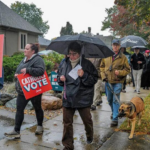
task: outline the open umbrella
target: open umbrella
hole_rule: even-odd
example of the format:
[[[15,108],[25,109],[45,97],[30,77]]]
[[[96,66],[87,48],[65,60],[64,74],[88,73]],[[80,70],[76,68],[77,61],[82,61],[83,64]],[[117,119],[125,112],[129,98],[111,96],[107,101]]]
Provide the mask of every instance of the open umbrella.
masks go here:
[[[68,53],[68,47],[71,42],[76,41],[80,44],[81,44],[82,48],[82,54],[84,54],[86,58],[105,58],[113,55],[115,53],[105,45],[105,43],[98,38],[94,37],[90,37],[82,34],[77,34],[79,35],[66,35],[59,37],[52,41],[46,49],[50,49],[55,51],[61,54],[63,54],[67,55]]]
[[[134,51],[135,48],[139,48],[141,53],[142,52],[143,52],[148,49],[149,48],[147,48],[144,46],[133,46],[131,49],[131,51]]]
[[[138,36],[130,35],[126,36],[121,39],[121,47],[128,47],[139,46],[143,46],[148,44],[144,39]]]

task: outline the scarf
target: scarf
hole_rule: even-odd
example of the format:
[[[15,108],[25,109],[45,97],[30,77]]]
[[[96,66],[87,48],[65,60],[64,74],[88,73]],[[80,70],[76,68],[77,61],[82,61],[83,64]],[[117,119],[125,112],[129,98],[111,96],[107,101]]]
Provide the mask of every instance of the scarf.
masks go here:
[[[79,61],[80,60],[80,56],[79,58],[75,60],[71,60],[69,59],[71,63],[72,68],[74,68]]]

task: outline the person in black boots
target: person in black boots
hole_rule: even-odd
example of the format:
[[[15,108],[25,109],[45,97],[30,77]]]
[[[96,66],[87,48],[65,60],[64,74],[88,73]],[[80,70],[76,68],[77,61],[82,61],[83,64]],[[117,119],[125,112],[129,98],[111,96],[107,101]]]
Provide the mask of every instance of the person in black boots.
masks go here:
[[[131,57],[131,62],[133,69],[133,74],[135,85],[135,91],[133,91],[138,93],[136,94],[140,94],[141,80],[141,78],[143,70],[143,66],[146,62],[143,54],[140,53],[140,49],[139,47],[135,47],[134,49],[134,53]]]
[[[150,55],[150,50],[146,50],[145,53],[145,57],[146,63],[143,68],[142,78],[141,83],[141,88],[142,86],[144,90],[145,89],[149,90],[150,84],[150,77],[149,79],[150,75],[150,58],[149,53]]]

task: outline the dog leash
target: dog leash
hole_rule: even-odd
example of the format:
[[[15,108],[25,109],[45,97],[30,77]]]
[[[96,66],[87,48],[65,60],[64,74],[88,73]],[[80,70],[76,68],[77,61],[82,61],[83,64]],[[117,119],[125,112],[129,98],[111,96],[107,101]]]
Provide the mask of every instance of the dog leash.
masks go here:
[[[108,84],[107,83],[107,88],[114,94],[116,99],[119,104],[120,104],[120,101],[117,96],[116,93],[114,93],[112,86],[109,82],[107,82]],[[108,85],[109,85],[109,86],[108,87]]]

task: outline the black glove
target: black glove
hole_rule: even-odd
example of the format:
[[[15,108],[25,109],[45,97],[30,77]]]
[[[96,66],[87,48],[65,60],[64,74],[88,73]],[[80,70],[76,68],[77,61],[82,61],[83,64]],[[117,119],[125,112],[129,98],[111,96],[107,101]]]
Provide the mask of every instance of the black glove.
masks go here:
[[[102,80],[105,82],[108,82],[108,79],[106,78]]]

